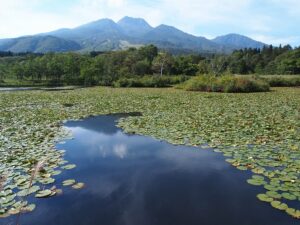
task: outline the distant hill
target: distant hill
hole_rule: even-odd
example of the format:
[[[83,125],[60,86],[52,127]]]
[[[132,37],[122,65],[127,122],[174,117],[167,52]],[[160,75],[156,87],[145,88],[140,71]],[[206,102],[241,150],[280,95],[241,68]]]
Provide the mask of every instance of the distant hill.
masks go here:
[[[29,36],[27,37],[23,37],[12,39],[7,39],[0,41],[0,51],[23,52],[45,53],[46,52],[59,52],[76,51],[81,49],[81,46],[77,43],[73,41],[69,40],[65,40],[57,37],[51,36]]]
[[[266,44],[254,40],[248,37],[242,35],[236,34],[230,34],[226,35],[217,37],[214,39],[212,41],[218,44],[224,45],[226,46],[230,46],[235,49],[248,48],[263,48]]]
[[[251,47],[261,47],[266,45],[244,36],[233,34],[220,37],[213,40],[209,40],[204,37],[195,36],[184,32],[174,27],[163,25],[152,28],[143,18],[137,18],[125,17],[116,23],[110,19],[102,19],[71,29],[64,28],[51,32],[28,37],[23,37],[11,39],[0,40],[0,51],[7,51],[20,52],[24,51],[43,52],[48,52],[53,51],[57,52],[78,51],[82,52],[97,51],[107,51],[125,49],[131,47],[136,47],[148,44],[153,44],[160,48],[177,53],[187,53],[191,52],[198,53],[229,53],[236,49]]]

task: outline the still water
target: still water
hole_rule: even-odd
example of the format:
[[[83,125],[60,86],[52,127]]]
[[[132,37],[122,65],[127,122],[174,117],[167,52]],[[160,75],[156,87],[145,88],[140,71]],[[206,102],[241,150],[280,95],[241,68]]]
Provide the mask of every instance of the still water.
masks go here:
[[[259,202],[256,198],[260,188],[249,185],[245,182],[251,175],[246,172],[240,172],[227,163],[222,155],[213,151],[190,147],[176,146],[147,137],[135,135],[127,135],[115,126],[121,115],[89,117],[83,121],[69,121],[64,125],[73,132],[75,138],[57,146],[60,149],[66,149],[66,160],[77,165],[76,169],[64,172],[57,180],[60,184],[63,180],[72,178],[85,183],[86,187],[80,191],[64,188],[63,195],[41,200],[33,200],[37,205],[36,210],[30,214],[22,215],[20,225],[136,225],[294,225],[300,222],[273,208],[266,203]],[[0,221],[0,224],[14,224],[14,217]]]

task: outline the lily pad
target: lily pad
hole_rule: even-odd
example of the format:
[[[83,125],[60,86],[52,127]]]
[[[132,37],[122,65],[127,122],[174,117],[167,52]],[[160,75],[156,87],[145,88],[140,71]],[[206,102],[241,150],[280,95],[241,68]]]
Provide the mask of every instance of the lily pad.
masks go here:
[[[62,167],[62,169],[69,170],[76,168],[76,165],[74,164],[69,164],[67,165]]]
[[[63,181],[63,186],[70,186],[75,184],[77,182],[73,179],[71,179]]]
[[[272,202],[273,200],[274,199],[265,194],[258,194],[257,197],[260,201],[267,202]]]
[[[83,183],[78,183],[74,185],[71,187],[74,189],[80,189],[84,188],[85,184]]]
[[[277,209],[282,210],[284,211],[288,209],[288,205],[279,201],[272,201],[271,204],[271,206]]]
[[[47,189],[46,190],[40,191],[34,196],[37,198],[46,198],[52,195],[52,191]]]

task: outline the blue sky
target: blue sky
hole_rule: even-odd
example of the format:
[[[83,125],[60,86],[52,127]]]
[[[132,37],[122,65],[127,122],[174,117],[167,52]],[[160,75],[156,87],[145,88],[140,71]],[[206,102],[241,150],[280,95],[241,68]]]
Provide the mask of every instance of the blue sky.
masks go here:
[[[44,32],[64,27],[74,27],[95,20],[102,18],[110,18],[116,21],[124,16],[141,17],[146,19],[153,27],[163,23],[177,27],[192,34],[209,38],[229,33],[238,33],[246,35],[269,44],[290,44],[294,46],[300,46],[300,0],[152,0],[148,1],[144,0],[0,0],[0,39]]]

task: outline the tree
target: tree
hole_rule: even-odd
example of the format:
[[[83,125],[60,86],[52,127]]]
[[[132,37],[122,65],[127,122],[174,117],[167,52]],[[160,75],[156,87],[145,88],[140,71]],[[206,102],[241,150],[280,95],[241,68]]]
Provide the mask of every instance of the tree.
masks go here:
[[[155,72],[159,72],[161,77],[163,75],[164,71],[170,69],[170,67],[172,63],[172,59],[171,55],[165,52],[160,52],[157,57],[153,60],[153,69]]]
[[[158,54],[158,48],[156,46],[152,45],[148,45],[148,46],[141,47],[138,51],[138,53],[141,57],[142,59],[146,59],[151,63]]]
[[[211,60],[210,61],[210,69],[213,74],[217,76],[221,75],[227,68],[228,63],[227,60],[226,56],[216,56]]]
[[[146,59],[139,61],[135,63],[133,67],[133,71],[135,75],[145,75],[150,73],[151,71],[151,67],[149,61]]]

